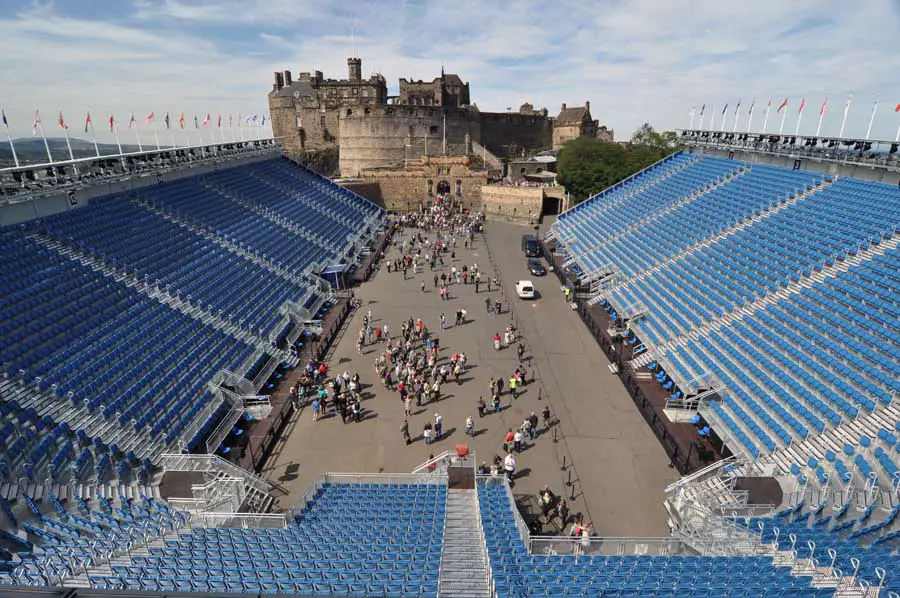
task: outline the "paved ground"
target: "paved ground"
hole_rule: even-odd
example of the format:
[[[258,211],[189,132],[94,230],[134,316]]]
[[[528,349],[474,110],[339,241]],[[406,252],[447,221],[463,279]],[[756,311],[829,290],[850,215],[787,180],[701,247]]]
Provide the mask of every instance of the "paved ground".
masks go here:
[[[407,448],[401,439],[402,404],[398,396],[378,383],[365,389],[368,398],[362,403],[368,417],[361,423],[342,424],[337,417],[314,422],[308,408],[291,421],[270,462],[267,475],[290,492],[279,500],[281,507],[289,507],[322,472],[408,472],[429,457],[462,443],[468,444],[481,462],[501,453],[505,432],[548,402],[559,421],[555,443],[551,432],[541,436],[517,458],[520,475],[513,490],[517,493],[535,493],[546,483],[557,493],[572,493],[564,484],[571,472],[576,495],[571,512],[584,511],[593,522],[595,533],[606,536],[658,536],[667,534],[662,489],[678,476],[669,466],[667,456],[618,380],[607,369],[608,362],[576,314],[565,303],[554,276],[534,280],[541,297],[531,303],[511,298],[511,310],[500,316],[485,313],[485,290],[476,296],[473,286],[451,286],[451,301],[442,303],[427,271],[404,282],[401,275],[382,270],[356,292],[365,305],[350,320],[346,334],[339,340],[330,364],[333,371],[358,371],[364,383],[376,382],[373,365],[375,350],[359,356],[354,345],[363,314],[371,308],[376,325],[386,323],[396,333],[404,319],[420,317],[440,336],[443,357],[458,350],[466,353],[470,367],[460,385],[447,384],[442,401],[421,408],[410,418],[410,432],[415,438],[428,418],[439,412],[444,418],[445,438],[427,447],[420,438]],[[491,338],[513,319],[523,333],[537,378],[513,404],[506,394],[502,413],[478,419],[474,402],[487,391],[490,376],[508,378],[518,364],[514,348],[495,352]],[[488,247],[478,238],[473,251],[459,250],[457,266],[475,261],[483,271],[493,264],[498,267],[511,297],[515,280],[527,277],[519,239],[528,229],[510,224],[490,223],[486,235]],[[470,322],[439,332],[439,316],[443,311],[451,325],[457,308],[466,308]],[[476,438],[465,437],[463,422],[470,413],[476,420]],[[420,293],[420,280],[426,279],[427,293]],[[562,471],[562,461],[575,466]]]

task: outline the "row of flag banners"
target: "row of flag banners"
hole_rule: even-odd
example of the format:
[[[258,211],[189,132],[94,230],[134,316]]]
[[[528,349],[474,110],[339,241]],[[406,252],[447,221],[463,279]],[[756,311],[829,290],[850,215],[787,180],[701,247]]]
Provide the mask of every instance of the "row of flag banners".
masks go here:
[[[776,109],[776,113],[779,113],[789,105],[789,99],[785,98]],[[819,115],[824,115],[829,97],[826,96],[820,108]],[[806,105],[805,96],[801,101],[798,112],[798,114],[802,114]],[[740,101],[736,103],[734,115],[738,116],[741,103]],[[845,110],[849,108],[852,102],[852,95],[847,100],[845,106]],[[706,109],[706,104],[702,104],[699,116],[703,116]],[[723,116],[727,113],[728,107],[727,102],[722,110],[721,115]],[[749,109],[748,114],[752,115],[755,104],[754,100]],[[873,105],[873,112],[876,110],[880,100],[876,100]],[[773,102],[769,100],[766,110],[770,110]],[[900,112],[900,103],[895,106],[895,112]]]
[[[266,115],[262,115],[260,123],[259,115],[246,116],[244,124],[265,126],[266,122]],[[196,114],[194,118],[194,124],[196,129],[210,125],[212,121],[211,114],[207,113],[206,117],[201,122]],[[36,109],[33,126],[33,135],[36,135],[42,123],[39,111]],[[93,127],[93,123],[90,111],[87,111],[85,122],[85,134]],[[60,110],[57,123],[60,127],[67,130],[69,127],[64,118],[62,110]],[[115,130],[117,122],[113,114],[109,115],[109,121],[110,133]],[[4,110],[0,109],[0,118],[3,126],[8,127],[9,123]],[[149,125],[155,122],[155,113],[151,112],[145,119],[144,126]],[[185,118],[182,112],[177,121],[180,129],[185,129]],[[133,112],[128,125],[128,129],[137,126],[137,121]],[[171,129],[170,114],[166,113],[164,120],[166,129]],[[216,126],[222,129],[222,115],[219,114],[216,121]],[[233,115],[228,115],[228,126],[233,128]],[[238,122],[241,122],[242,116],[238,115]]]

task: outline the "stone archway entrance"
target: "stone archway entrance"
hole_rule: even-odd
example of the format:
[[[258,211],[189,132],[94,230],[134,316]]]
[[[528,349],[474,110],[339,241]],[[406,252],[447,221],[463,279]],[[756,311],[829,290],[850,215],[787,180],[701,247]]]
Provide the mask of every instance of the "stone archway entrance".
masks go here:
[[[451,185],[447,180],[442,180],[437,183],[436,193],[439,195],[449,195],[451,192]]]

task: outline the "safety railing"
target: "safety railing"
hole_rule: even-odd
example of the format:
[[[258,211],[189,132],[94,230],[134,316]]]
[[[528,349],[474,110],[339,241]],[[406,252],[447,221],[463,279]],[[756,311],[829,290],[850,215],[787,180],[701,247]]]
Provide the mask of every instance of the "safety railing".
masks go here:
[[[695,555],[696,551],[680,539],[669,537],[649,537],[645,538],[627,537],[571,537],[549,536],[533,536],[529,542],[529,552],[534,555],[572,555],[583,556],[592,555],[615,556],[635,555],[662,556]]]
[[[242,479],[247,486],[262,493],[268,493],[274,489],[274,485],[262,478],[216,455],[163,454],[160,458],[159,465],[166,471],[218,472]]]
[[[246,529],[253,528],[287,528],[288,520],[285,514],[251,514],[228,512],[204,512],[194,516],[193,525],[207,527],[242,528]]]

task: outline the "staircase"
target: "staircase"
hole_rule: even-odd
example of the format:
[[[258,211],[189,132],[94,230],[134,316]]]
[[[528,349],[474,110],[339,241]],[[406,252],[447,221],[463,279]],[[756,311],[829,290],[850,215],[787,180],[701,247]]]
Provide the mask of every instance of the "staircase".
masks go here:
[[[274,498],[270,493],[275,489],[275,485],[259,476],[215,455],[163,454],[160,459],[160,466],[166,471],[201,472],[209,474],[218,480],[227,479],[241,480],[244,485],[242,498],[248,512],[263,513],[268,512],[274,502]],[[217,502],[217,497],[209,496],[204,499],[209,503]]]
[[[438,589],[438,597],[489,598],[492,594],[488,562],[484,538],[481,526],[477,495],[474,489],[464,490],[450,489],[447,498],[445,526]]]

